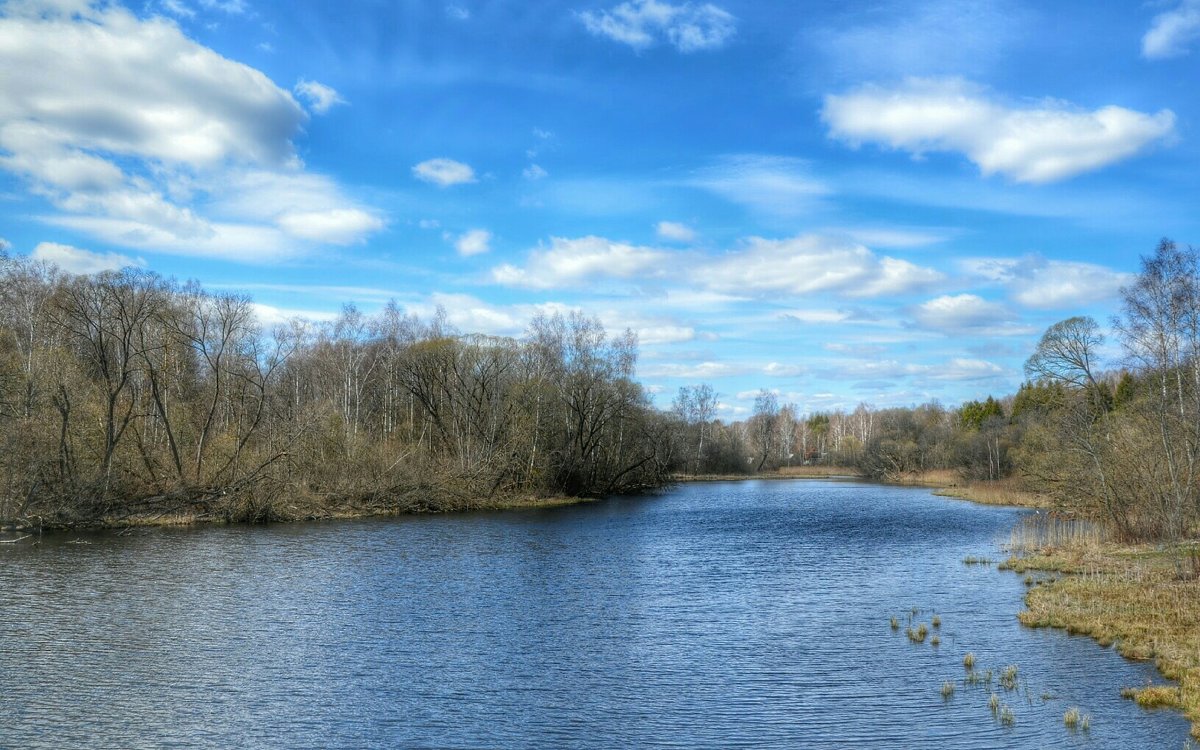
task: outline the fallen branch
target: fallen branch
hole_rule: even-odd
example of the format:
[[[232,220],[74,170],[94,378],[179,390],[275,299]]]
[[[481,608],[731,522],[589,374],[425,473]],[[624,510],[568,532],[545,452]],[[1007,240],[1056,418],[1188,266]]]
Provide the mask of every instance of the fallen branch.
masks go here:
[[[6,540],[0,540],[0,544],[6,544],[15,543],[21,541],[30,537],[31,535],[28,534],[14,539]]]

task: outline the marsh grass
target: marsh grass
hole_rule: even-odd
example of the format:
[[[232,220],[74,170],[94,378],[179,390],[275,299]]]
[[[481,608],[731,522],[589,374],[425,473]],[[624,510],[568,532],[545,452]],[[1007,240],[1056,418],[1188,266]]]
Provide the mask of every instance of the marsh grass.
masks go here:
[[[1181,709],[1192,723],[1192,736],[1200,740],[1200,573],[1192,576],[1193,559],[1200,557],[1197,543],[1126,546],[1113,541],[1096,526],[1045,520],[1025,524],[1013,534],[1014,552],[1020,554],[1004,564],[1014,570],[1054,570],[1066,575],[1030,588],[1025,596],[1026,608],[1018,617],[1025,626],[1062,628],[1071,633],[1089,635],[1102,645],[1114,645],[1123,656],[1136,659],[1153,659],[1162,676],[1179,683],[1126,689],[1122,694],[1146,708],[1168,707]],[[1048,546],[1036,547],[1038,541]]]
[[[1133,700],[1142,708],[1179,708],[1183,707],[1181,691],[1178,686],[1156,685],[1139,688],[1124,688],[1121,692],[1122,697]]]
[[[1001,671],[999,679],[999,684],[1007,690],[1011,691],[1016,689],[1018,685],[1018,669],[1016,665],[1008,665]]]
[[[1063,718],[1064,725],[1069,728],[1074,729],[1079,725],[1081,717],[1078,708],[1072,707],[1065,712]]]
[[[1009,706],[1002,704],[1000,707],[998,712],[1000,723],[1005,726],[1013,726],[1015,723],[1015,714]]]
[[[976,662],[976,658],[973,652],[967,652],[963,659],[963,663],[964,667],[968,670],[972,670]]]
[[[954,681],[947,680],[942,683],[941,692],[942,697],[948,699],[954,695],[956,688]]]
[[[1052,499],[1046,495],[1030,491],[1023,486],[1021,480],[1015,477],[1000,480],[963,482],[955,477],[934,491],[935,495],[961,499],[982,504],[1026,507],[1033,508],[1047,508],[1052,506]],[[928,484],[934,484],[937,477],[931,476]]]

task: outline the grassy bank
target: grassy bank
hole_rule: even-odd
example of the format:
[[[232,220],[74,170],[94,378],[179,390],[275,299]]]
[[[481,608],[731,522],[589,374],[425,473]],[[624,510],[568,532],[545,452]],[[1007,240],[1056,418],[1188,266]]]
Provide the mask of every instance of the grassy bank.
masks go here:
[[[962,499],[983,504],[1013,506],[1035,508],[1052,508],[1052,500],[1048,496],[1030,491],[1023,486],[1022,480],[1018,477],[1009,477],[997,480],[983,480],[971,481],[963,480],[957,472],[950,470],[934,470],[904,476],[893,483],[898,484],[931,487],[936,495]]]
[[[1060,574],[1034,582],[1026,597],[1027,609],[1018,615],[1022,624],[1032,627],[1053,627],[1093,637],[1102,645],[1112,645],[1127,658],[1153,660],[1163,677],[1176,681],[1177,685],[1129,686],[1122,694],[1147,708],[1168,707],[1180,709],[1192,723],[1192,735],[1200,740],[1200,543],[1128,546],[1105,540],[1100,532],[1065,524],[1042,540],[1018,539],[1014,547],[1018,553],[1003,565],[1019,573],[1034,571]]]
[[[411,495],[386,498],[337,499],[292,496],[286,501],[275,500],[269,503],[255,503],[252,498],[231,499],[211,504],[181,503],[177,502],[143,503],[136,509],[116,512],[97,512],[91,515],[63,515],[52,518],[24,518],[21,522],[0,526],[0,531],[19,532],[42,530],[120,529],[133,527],[178,526],[209,524],[319,521],[433,513],[446,513],[494,510],[542,509],[592,502],[596,498],[538,494],[499,495],[483,499],[443,495]]]

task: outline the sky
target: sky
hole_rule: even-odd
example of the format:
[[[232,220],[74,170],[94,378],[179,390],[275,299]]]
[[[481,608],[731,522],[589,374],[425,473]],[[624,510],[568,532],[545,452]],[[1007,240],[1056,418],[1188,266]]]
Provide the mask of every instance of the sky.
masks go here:
[[[131,3],[78,0],[0,1],[0,246],[80,274],[131,266],[253,297],[265,326],[293,316],[330,321],[349,303],[371,314],[390,301],[425,318],[441,309],[461,332],[520,337],[534,314],[579,311],[640,337],[639,379],[663,408],[682,386],[708,382],[720,395],[721,417],[744,418],[761,388],[806,412],[938,402],[948,404],[1016,391],[1025,360],[1048,325],[1073,315],[1090,314],[1107,327],[1120,309],[1120,291],[1163,237],[1200,244],[1200,96],[1200,0],[1134,2],[962,0],[880,2],[753,0],[456,0],[450,3],[413,0],[147,0]]]

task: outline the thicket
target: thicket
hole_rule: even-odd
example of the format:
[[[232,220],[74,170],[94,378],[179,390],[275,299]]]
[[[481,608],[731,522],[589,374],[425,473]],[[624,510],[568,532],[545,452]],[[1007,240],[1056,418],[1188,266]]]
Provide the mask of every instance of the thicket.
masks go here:
[[[632,377],[637,351],[632,333],[610,338],[597,321],[581,315],[538,317],[521,340],[465,335],[451,329],[441,315],[427,321],[405,315],[393,304],[371,318],[348,305],[335,322],[318,326],[298,321],[264,330],[247,296],[213,293],[138,270],[70,277],[26,258],[0,257],[0,521],[10,524],[68,525],[160,516],[245,520],[317,517],[340,513],[465,509],[512,497],[563,494],[584,496],[637,491],[662,485],[674,465],[671,418],[655,409]]]

